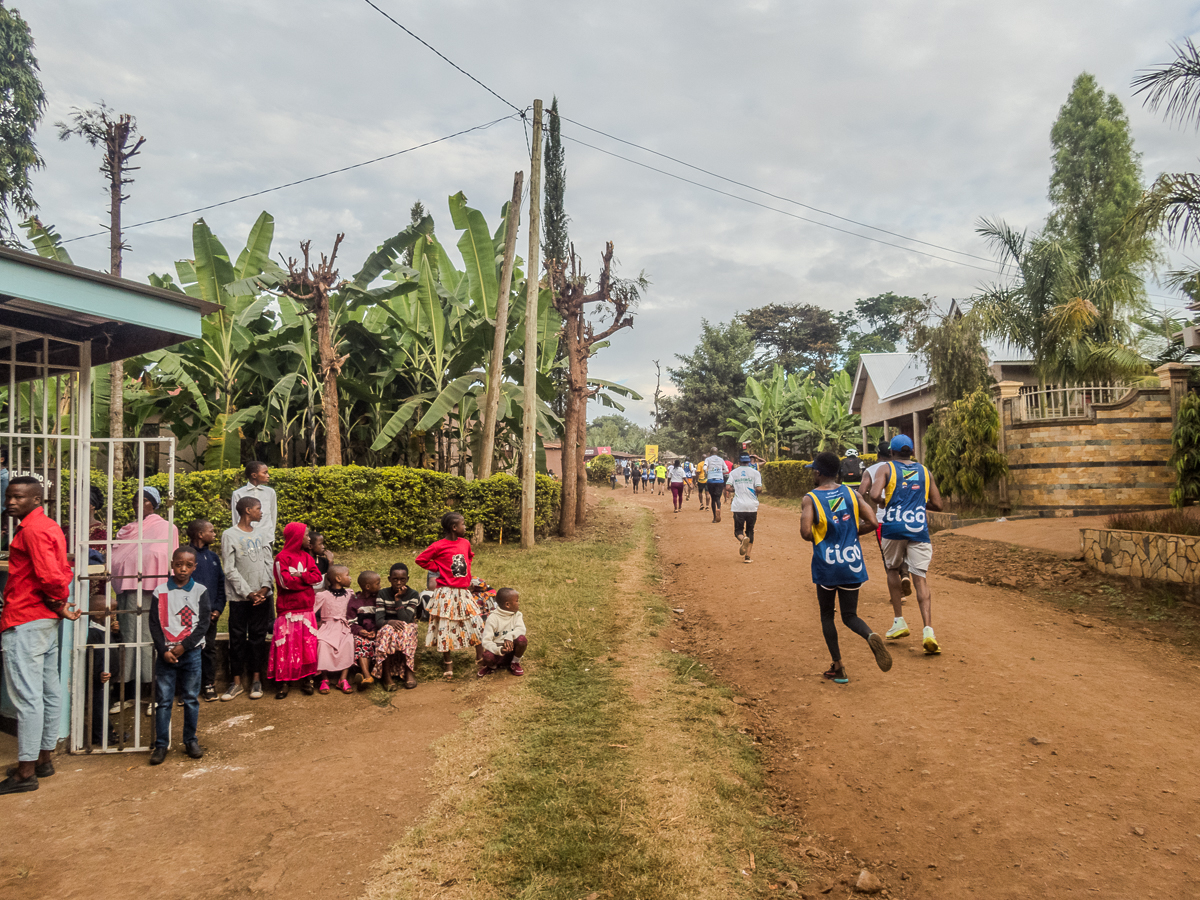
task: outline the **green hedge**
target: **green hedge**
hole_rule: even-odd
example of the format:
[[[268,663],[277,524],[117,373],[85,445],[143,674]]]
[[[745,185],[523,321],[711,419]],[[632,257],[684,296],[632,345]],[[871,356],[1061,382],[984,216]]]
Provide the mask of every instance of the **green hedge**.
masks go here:
[[[587,479],[589,483],[607,486],[611,483],[612,476],[616,467],[615,458],[609,453],[595,456],[587,468]]]
[[[812,461],[804,460],[784,460],[786,461],[767,462],[760,465],[765,491],[769,496],[789,498],[801,498],[815,487],[814,471],[805,467]],[[860,454],[864,469],[877,461],[877,454]]]
[[[464,514],[470,534],[481,521],[488,540],[520,538],[520,482],[514,475],[498,474],[484,481],[471,481],[452,474],[414,468],[345,466],[286,469],[271,468],[270,486],[277,491],[279,506],[277,540],[288,521],[306,521],[323,532],[331,549],[427,543],[440,537],[439,519],[451,508]],[[192,518],[211,519],[219,533],[231,524],[230,496],[233,490],[246,482],[241,469],[177,473],[175,480],[175,523],[182,529]],[[537,531],[544,535],[556,523],[562,486],[552,478],[538,474],[535,519]],[[137,479],[128,479],[114,487],[114,524],[133,520],[133,495],[137,488]],[[166,494],[168,477],[163,474],[148,477],[145,482]],[[93,469],[92,484],[106,490],[106,476]]]

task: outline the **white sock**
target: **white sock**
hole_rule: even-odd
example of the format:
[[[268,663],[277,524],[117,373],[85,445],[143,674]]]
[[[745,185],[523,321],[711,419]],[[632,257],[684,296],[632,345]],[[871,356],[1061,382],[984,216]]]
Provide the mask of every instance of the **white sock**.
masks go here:
[[[925,626],[923,630],[923,638],[932,637],[934,636],[934,632],[933,628],[929,626]]]

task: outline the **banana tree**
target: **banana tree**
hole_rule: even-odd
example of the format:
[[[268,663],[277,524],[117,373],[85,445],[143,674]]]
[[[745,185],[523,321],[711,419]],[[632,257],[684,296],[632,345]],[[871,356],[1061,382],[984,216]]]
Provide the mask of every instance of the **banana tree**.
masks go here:
[[[795,391],[796,378],[789,380],[782,366],[775,364],[770,381],[760,382],[752,376],[747,378],[746,396],[733,400],[742,414],[741,418],[728,418],[727,423],[731,430],[722,432],[720,436],[732,436],[739,442],[750,441],[773,460],[778,460],[780,442],[782,438],[785,406],[789,393]]]
[[[860,417],[850,412],[849,405],[852,384],[849,374],[842,369],[826,386],[817,387],[810,378],[805,380],[799,391],[791,398],[788,413],[795,423],[786,430],[788,435],[806,445],[812,454],[828,450],[838,452],[845,446],[853,443],[861,433]]]

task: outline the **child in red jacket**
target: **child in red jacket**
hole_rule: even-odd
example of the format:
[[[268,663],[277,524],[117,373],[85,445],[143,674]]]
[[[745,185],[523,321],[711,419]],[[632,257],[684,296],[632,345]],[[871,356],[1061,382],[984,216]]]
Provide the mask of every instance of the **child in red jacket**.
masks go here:
[[[314,558],[303,547],[308,528],[303,523],[291,522],[284,528],[284,548],[275,557],[274,576],[277,587],[276,600],[276,617],[269,657],[268,676],[278,684],[276,700],[287,697],[291,681],[302,680],[301,690],[308,696],[314,692],[313,677],[318,671],[318,634],[314,612],[315,598],[314,586],[322,581],[323,577]]]

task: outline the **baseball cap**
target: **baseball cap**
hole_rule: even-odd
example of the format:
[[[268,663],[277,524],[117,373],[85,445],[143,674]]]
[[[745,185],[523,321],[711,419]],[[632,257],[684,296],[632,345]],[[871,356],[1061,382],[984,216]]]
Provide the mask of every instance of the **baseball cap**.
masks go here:
[[[743,453],[740,457],[739,462],[744,463],[750,463],[751,459],[750,455]]]
[[[893,437],[890,443],[890,450],[894,453],[904,450],[914,450],[914,444],[908,436],[900,434]]]

